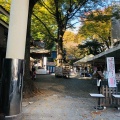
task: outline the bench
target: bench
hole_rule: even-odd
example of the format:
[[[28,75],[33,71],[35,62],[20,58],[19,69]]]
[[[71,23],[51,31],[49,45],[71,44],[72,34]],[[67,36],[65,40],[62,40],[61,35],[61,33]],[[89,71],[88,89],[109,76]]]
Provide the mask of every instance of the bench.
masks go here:
[[[115,104],[115,108],[116,106],[119,111],[120,109],[120,101],[119,103],[120,98],[120,94],[114,94],[112,95],[115,100],[116,100],[114,104]]]
[[[105,107],[101,105],[100,100],[104,100],[103,99],[105,96],[101,94],[95,93],[90,93],[90,96],[97,99],[98,103],[97,101],[95,108],[97,113],[97,110],[103,110],[104,108]]]
[[[114,96],[112,95],[116,95],[116,88],[110,88],[107,86],[102,86],[100,89],[100,93],[89,93],[91,97],[96,98],[98,102],[97,101],[96,109],[99,110],[103,110],[105,106],[106,107],[111,106],[116,107],[119,109],[120,108],[116,106],[119,106],[120,104],[120,98],[119,100],[116,96],[112,97]]]
[[[99,97],[98,102],[99,102],[98,105],[109,107],[107,106],[116,107],[119,109],[120,109],[120,89],[119,91],[120,87],[120,83],[116,85],[118,86],[116,87],[109,87],[108,85],[108,81],[102,80],[104,81],[101,81],[99,94],[97,94],[97,96],[92,96],[91,94],[91,97],[96,97],[96,99],[98,95],[98,99]],[[104,97],[104,99],[101,97],[99,95],[103,95]]]

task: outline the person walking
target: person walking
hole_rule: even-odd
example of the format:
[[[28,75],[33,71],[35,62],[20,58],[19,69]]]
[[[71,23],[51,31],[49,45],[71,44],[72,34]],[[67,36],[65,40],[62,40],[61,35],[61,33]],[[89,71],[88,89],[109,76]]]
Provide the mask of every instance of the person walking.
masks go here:
[[[34,64],[32,67],[32,80],[35,80],[36,78],[36,70]]]

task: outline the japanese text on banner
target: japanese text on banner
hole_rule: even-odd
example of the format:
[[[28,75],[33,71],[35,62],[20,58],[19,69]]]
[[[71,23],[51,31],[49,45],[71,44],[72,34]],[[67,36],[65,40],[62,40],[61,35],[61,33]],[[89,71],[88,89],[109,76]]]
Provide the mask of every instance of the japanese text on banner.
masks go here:
[[[108,78],[108,83],[109,87],[116,87],[116,83],[115,74],[115,70],[114,57],[107,57],[107,64]]]

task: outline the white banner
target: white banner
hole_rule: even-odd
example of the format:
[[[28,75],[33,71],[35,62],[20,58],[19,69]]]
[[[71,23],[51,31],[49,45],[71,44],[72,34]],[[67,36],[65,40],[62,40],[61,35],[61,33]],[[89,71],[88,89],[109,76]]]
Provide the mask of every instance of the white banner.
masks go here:
[[[109,87],[116,87],[116,83],[115,74],[115,70],[114,57],[107,57],[107,64],[108,78],[108,83]]]

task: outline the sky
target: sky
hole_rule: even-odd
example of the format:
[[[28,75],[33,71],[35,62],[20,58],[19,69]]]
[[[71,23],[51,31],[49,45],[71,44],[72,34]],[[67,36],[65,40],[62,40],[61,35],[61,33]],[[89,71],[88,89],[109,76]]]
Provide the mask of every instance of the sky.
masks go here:
[[[71,29],[73,30],[69,29],[76,34],[77,34],[79,29],[81,25],[81,24],[80,20],[77,20],[77,19],[71,22],[74,24],[75,23],[77,24],[74,25],[75,29]],[[76,23],[77,21],[78,23]]]

